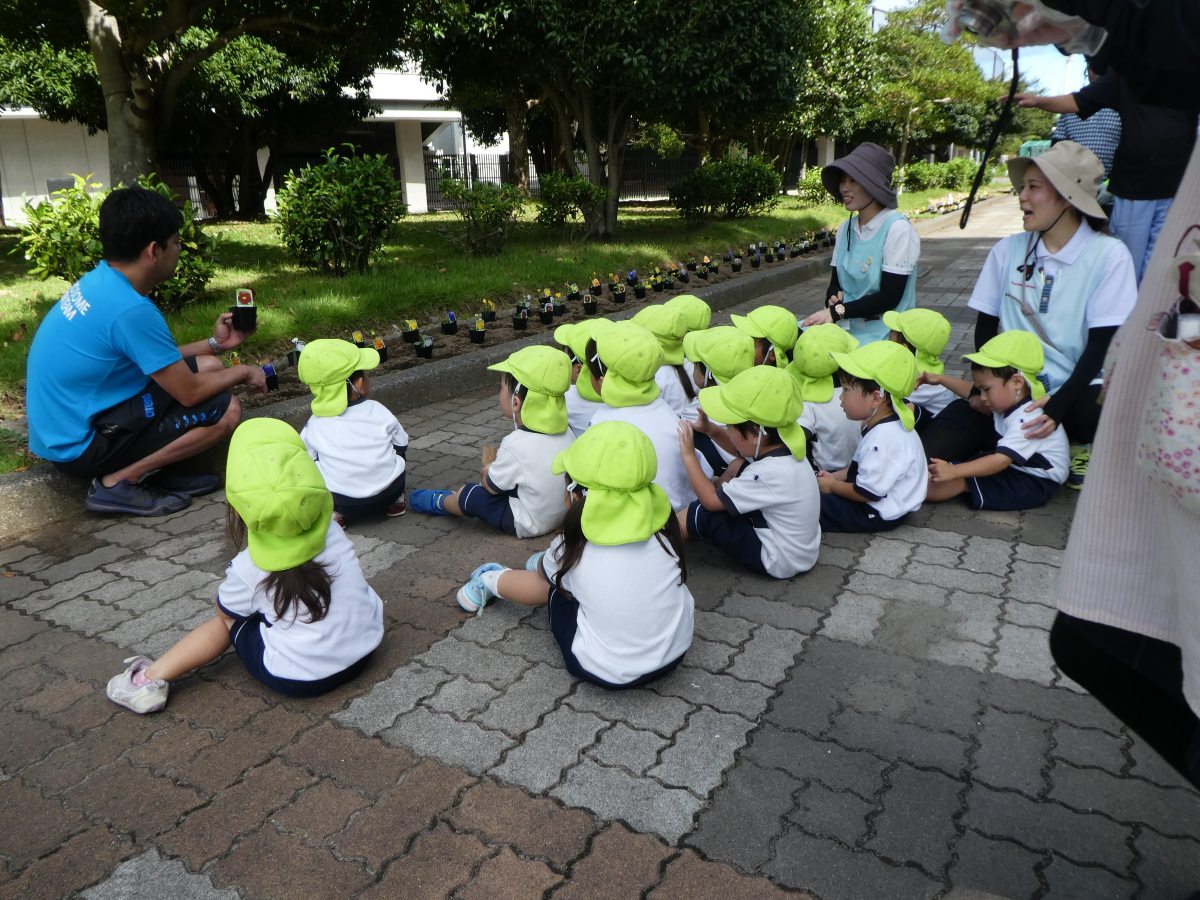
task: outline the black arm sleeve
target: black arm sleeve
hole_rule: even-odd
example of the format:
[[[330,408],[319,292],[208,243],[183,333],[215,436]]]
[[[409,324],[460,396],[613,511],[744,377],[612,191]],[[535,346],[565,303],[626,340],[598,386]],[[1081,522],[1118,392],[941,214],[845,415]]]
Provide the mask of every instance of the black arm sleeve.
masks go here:
[[[1111,71],[1073,93],[1078,110],[1079,119],[1085,120],[1101,109],[1105,108],[1120,109],[1120,94],[1119,83],[1117,73]]]
[[[909,279],[915,277],[915,272],[908,274],[901,274],[885,272],[881,273],[880,288],[877,292],[866,295],[854,301],[845,303],[846,311],[844,318],[857,318],[880,315],[884,312],[896,308],[901,300]]]
[[[999,317],[978,311],[976,321],[974,338],[975,350],[978,351],[982,345],[999,333]]]
[[[835,266],[831,266],[831,276],[829,286],[826,292],[826,298],[832,297],[840,291],[841,287],[838,272],[838,268]]]
[[[1066,412],[1073,407],[1080,397],[1082,393],[1101,370],[1110,343],[1117,330],[1116,326],[1089,329],[1087,343],[1072,373],[1067,380],[1052,396],[1045,406],[1045,413],[1057,422],[1061,423]]]

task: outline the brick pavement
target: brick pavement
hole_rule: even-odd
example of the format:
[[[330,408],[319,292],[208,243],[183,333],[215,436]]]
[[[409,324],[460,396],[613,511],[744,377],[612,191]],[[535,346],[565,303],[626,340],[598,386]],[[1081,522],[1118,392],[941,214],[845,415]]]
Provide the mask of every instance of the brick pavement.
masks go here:
[[[688,583],[697,599],[696,640],[684,666],[650,689],[610,695],[567,677],[542,616],[499,603],[477,618],[464,618],[451,599],[464,574],[485,557],[516,565],[546,542],[497,537],[478,525],[411,515],[351,530],[365,569],[384,600],[388,637],[362,678],[324,698],[283,700],[259,686],[228,656],[175,686],[166,712],[141,719],[106,702],[101,686],[130,652],[158,653],[208,614],[227,558],[220,536],[223,503],[210,499],[156,524],[84,516],[0,547],[0,896],[170,897],[762,897],[806,891],[820,897],[1182,897],[1200,885],[1200,798],[1105,711],[1055,670],[1046,647],[1054,580],[1074,504],[1066,492],[1041,511],[975,514],[956,504],[925,508],[905,527],[880,537],[828,535],[814,571],[782,584],[732,569],[718,552],[695,546]],[[477,445],[505,433],[490,392],[432,404],[406,415],[414,485],[453,485],[476,471]],[[925,238],[919,297],[955,322],[949,359],[970,345],[965,299],[990,243],[1017,223],[1008,199],[980,206],[966,235],[945,229]],[[762,299],[806,312],[819,305],[824,278]]]

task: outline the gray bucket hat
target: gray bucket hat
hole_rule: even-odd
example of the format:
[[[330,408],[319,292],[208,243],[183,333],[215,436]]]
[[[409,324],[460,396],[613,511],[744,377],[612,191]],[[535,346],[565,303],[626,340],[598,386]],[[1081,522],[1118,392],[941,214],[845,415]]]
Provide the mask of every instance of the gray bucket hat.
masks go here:
[[[879,145],[868,142],[860,145],[843,158],[836,159],[822,170],[822,183],[837,202],[842,200],[839,185],[842,175],[848,175],[864,187],[871,196],[885,208],[889,209],[897,207],[897,195],[892,185],[892,177],[895,167],[895,159],[891,153]]]
[[[1071,205],[1085,215],[1103,220],[1108,219],[1097,199],[1104,177],[1104,165],[1091,150],[1074,141],[1064,140],[1055,144],[1037,157],[1016,157],[1007,161],[1007,168],[1013,187],[1019,194],[1022,189],[1024,177],[1029,166],[1035,165],[1052,185]]]

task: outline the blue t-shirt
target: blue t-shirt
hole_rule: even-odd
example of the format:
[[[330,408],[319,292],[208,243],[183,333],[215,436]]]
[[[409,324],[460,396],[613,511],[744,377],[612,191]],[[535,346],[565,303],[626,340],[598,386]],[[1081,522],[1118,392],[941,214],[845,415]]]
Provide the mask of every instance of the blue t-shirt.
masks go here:
[[[44,318],[32,342],[27,361],[26,394],[31,450],[40,457],[60,463],[75,460],[85,451],[95,435],[90,422],[95,415],[137,394],[147,385],[150,375],[182,359],[161,312],[149,299],[137,293],[127,278],[103,261],[71,286]]]

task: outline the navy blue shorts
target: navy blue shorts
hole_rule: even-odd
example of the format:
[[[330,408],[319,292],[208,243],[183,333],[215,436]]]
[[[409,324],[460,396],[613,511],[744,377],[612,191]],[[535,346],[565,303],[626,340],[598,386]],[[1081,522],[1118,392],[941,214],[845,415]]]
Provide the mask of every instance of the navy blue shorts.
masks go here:
[[[1021,510],[1037,508],[1045,505],[1055,494],[1059,486],[1056,482],[1015,470],[1010,467],[994,475],[966,479],[966,502],[971,509],[1008,510]]]
[[[698,499],[689,505],[686,518],[688,534],[713,544],[742,565],[752,571],[771,577],[762,564],[762,544],[747,516],[734,515],[725,510],[713,511],[707,510]]]
[[[678,666],[685,656],[686,652],[658,669],[623,684],[611,683],[587,671],[573,654],[572,645],[577,629],[578,603],[569,593],[552,586],[547,605],[551,631],[558,644],[568,671],[574,676],[605,689],[620,690],[640,687],[666,675]]]
[[[831,493],[821,495],[820,526],[824,532],[870,533],[890,531],[903,524],[908,515],[893,520],[884,520],[869,503],[855,502]]]
[[[351,497],[331,491],[335,511],[343,515],[348,523],[383,515],[391,505],[397,501],[404,492],[406,481],[406,472],[402,472],[397,478],[382,491],[373,496],[362,498]]]
[[[464,516],[480,519],[500,531],[510,535],[516,536],[515,523],[509,500],[510,494],[491,494],[477,482],[464,485],[459,496],[459,506]]]
[[[708,463],[714,475],[719,476],[723,474],[728,467],[728,463],[711,437],[701,432],[693,432],[693,441],[695,449],[699,452]]]
[[[265,649],[260,627],[265,622],[260,612],[247,617],[234,616],[222,607],[222,612],[236,620],[230,631],[230,638],[236,653],[249,673],[258,680],[273,690],[288,697],[301,698],[315,697],[328,692],[355,678],[365,667],[371,656],[371,652],[342,671],[318,680],[310,681],[287,679],[276,676],[267,670],[263,660]]]

